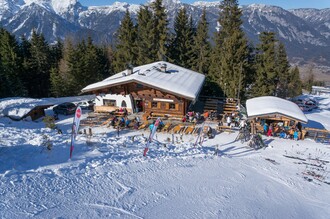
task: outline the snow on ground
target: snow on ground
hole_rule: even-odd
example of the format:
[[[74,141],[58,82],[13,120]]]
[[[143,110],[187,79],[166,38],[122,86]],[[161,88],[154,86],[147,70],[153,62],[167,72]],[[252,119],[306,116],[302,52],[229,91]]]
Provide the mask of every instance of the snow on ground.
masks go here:
[[[116,130],[100,127],[93,127],[93,137],[78,135],[72,160],[69,160],[70,134],[73,117],[61,115],[57,125],[64,133],[59,135],[55,130],[46,128],[42,121],[13,121],[5,117],[0,117],[0,218],[7,218],[181,218],[330,218],[330,184],[329,170],[330,166],[330,150],[329,143],[317,143],[312,140],[296,141],[262,136],[269,147],[257,151],[235,140],[238,132],[217,134],[214,139],[206,139],[201,146],[194,147],[196,136],[184,134],[181,141],[179,135],[175,135],[173,144],[167,140],[173,137],[169,134],[156,133],[156,141],[152,143],[147,157],[142,156],[148,131],[138,131],[122,130],[118,138]],[[330,128],[330,97],[315,97],[320,103],[320,108],[306,114],[312,122],[308,124]],[[51,150],[46,149],[42,144],[49,138],[53,145]],[[0,109],[5,109],[4,105],[6,101],[0,100]],[[85,110],[83,116],[88,116]]]

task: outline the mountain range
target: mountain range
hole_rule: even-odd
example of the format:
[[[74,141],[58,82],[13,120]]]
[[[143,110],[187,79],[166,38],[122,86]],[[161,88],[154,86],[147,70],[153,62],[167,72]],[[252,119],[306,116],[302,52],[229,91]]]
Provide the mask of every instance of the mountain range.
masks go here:
[[[84,6],[77,0],[0,0],[0,25],[18,37],[24,35],[29,38],[34,28],[39,33],[43,33],[47,41],[51,43],[69,36],[79,39],[90,35],[96,43],[113,43],[114,36],[126,11],[129,10],[133,19],[135,19],[140,5],[117,2],[108,6]],[[251,42],[255,45],[258,43],[258,35],[263,31],[271,31],[276,33],[279,40],[285,44],[291,64],[300,66],[302,70],[308,72],[312,70],[318,80],[330,81],[330,8],[324,9],[298,9],[286,10],[280,7],[260,4],[242,5],[243,15],[243,23],[242,27]],[[209,31],[211,38],[218,29],[219,7],[220,2],[196,2],[192,4],[187,4],[174,0],[164,0],[163,3],[166,7],[170,28],[173,26],[173,22],[177,11],[182,7],[186,7],[188,13],[193,16],[193,21],[197,23],[204,7],[207,12],[207,17],[209,24]]]

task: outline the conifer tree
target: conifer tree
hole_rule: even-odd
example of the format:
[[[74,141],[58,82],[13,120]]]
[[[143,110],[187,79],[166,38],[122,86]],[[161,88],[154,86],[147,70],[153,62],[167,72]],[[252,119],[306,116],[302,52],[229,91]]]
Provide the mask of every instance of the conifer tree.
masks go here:
[[[287,89],[288,89],[287,93],[287,97],[294,97],[300,95],[301,95],[302,91],[302,82],[300,78],[300,75],[299,70],[297,66],[294,67],[294,68],[289,71],[288,84]]]
[[[313,86],[315,82],[314,80],[313,65],[310,65],[307,73],[307,78],[303,84],[303,88],[308,91],[311,92],[312,90],[312,86]]]
[[[4,29],[0,28],[0,97],[26,96],[27,92],[22,82],[23,78],[22,77],[22,60],[19,54],[19,46],[14,36]]]
[[[137,57],[137,65],[141,65],[153,62],[153,61],[157,61],[156,54],[156,49],[154,48],[153,39],[153,26],[154,22],[153,19],[153,15],[151,11],[148,6],[141,6],[138,12],[137,19],[137,52],[138,50]]]
[[[55,67],[59,64],[58,63],[62,57],[63,47],[63,42],[59,39],[56,43],[50,46],[51,58],[52,62],[52,66]]]
[[[286,52],[285,47],[283,43],[279,43],[276,53],[276,69],[277,79],[274,81],[277,81],[276,88],[276,96],[283,98],[287,98],[288,85],[290,78],[290,73],[289,75],[290,68],[289,61],[288,61]]]
[[[66,81],[64,80],[63,79],[60,74],[59,69],[55,67],[52,67],[50,71],[50,91],[53,96],[58,97],[64,96],[66,95],[65,90]]]
[[[162,4],[162,0],[156,0],[150,4],[153,11],[153,24],[154,22],[153,31],[153,42],[154,46],[153,46],[156,52],[156,56],[157,60],[161,60],[165,59],[168,55],[168,43],[169,39],[168,32],[168,23],[167,16],[165,11],[165,7]]]
[[[208,23],[206,17],[206,10],[204,7],[202,15],[198,23],[197,27],[196,34],[194,37],[193,52],[195,53],[192,65],[192,69],[198,72],[203,73],[207,75],[210,62],[210,55],[211,47],[209,42],[208,29]]]
[[[171,51],[171,57],[174,61],[176,65],[177,64],[186,68],[191,68],[192,64],[193,54],[192,45],[193,47],[193,31],[192,22],[188,17],[186,11],[184,7],[179,10],[179,11],[176,17],[175,16],[174,27],[174,37],[173,42],[171,45],[172,50]]]
[[[76,83],[75,72],[78,72],[74,70],[77,62],[80,62],[79,57],[81,54],[78,55],[70,38],[66,38],[63,45],[62,58],[59,62],[57,68],[52,68],[50,73],[51,91],[52,95],[57,96],[55,97],[64,96],[75,95],[76,90],[75,89]]]
[[[276,93],[277,78],[276,63],[276,59],[275,42],[276,44],[275,34],[272,32],[262,32],[259,37],[261,43],[257,46],[256,65],[256,80],[253,85],[251,94],[256,97],[257,96],[261,96],[270,95],[274,96]]]
[[[220,5],[220,17],[218,22],[222,27],[215,37],[215,48],[214,48],[211,60],[210,73],[212,80],[218,84],[223,90],[225,95],[231,97],[240,97],[244,95],[246,83],[246,75],[248,67],[249,49],[247,40],[244,33],[241,28],[242,22],[241,18],[242,14],[242,10],[239,8],[237,0],[223,0]]]
[[[50,54],[50,49],[47,42],[42,34],[37,34],[34,29],[31,39],[30,44],[31,44],[29,52],[31,56],[27,60],[26,70],[26,74],[28,74],[28,87],[29,95],[33,97],[44,97],[49,95],[50,84],[49,81],[50,77],[51,59]]]
[[[136,35],[136,28],[133,23],[132,19],[131,19],[129,11],[127,10],[125,15],[121,22],[121,24],[118,30],[116,46],[115,58],[114,67],[116,72],[118,72],[124,70],[128,63],[129,64],[135,65],[137,61],[137,56]]]
[[[81,89],[89,84],[96,82],[101,80],[109,74],[109,65],[107,59],[107,55],[102,48],[100,48],[94,45],[90,36],[88,38],[86,43],[83,39],[81,42],[74,46],[70,40],[67,40],[64,45],[63,56],[59,64],[58,69],[52,67],[51,74],[51,82],[52,88],[51,90],[53,95],[57,96],[76,95],[80,93]]]
[[[91,83],[93,83],[102,80],[104,75],[106,74],[108,66],[103,53],[102,54],[102,50],[93,44],[91,37],[88,37],[86,47],[84,48],[83,59],[82,61],[84,70],[80,70],[84,73],[80,82],[80,89],[79,91],[84,87]]]

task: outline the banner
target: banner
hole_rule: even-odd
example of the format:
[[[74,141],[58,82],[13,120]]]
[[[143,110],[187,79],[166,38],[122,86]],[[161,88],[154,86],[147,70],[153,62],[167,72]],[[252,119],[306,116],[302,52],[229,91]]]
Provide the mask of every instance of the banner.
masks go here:
[[[148,139],[147,144],[144,150],[143,156],[147,156],[146,155],[149,149],[150,142],[152,142],[153,138],[154,135],[161,121],[160,117],[159,119],[158,117],[152,129]]]
[[[73,122],[72,129],[71,141],[70,152],[70,158],[71,160],[73,150],[74,148],[74,142],[79,129],[80,121],[82,113],[82,111],[80,107],[78,106],[76,110],[75,115]]]

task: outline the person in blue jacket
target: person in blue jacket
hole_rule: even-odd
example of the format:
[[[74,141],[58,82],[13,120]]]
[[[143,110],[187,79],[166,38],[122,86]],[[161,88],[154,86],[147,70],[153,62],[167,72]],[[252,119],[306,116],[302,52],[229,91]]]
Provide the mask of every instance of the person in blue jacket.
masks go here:
[[[266,135],[268,131],[268,124],[266,122],[263,127],[264,131],[265,136]]]
[[[299,134],[297,128],[294,132],[293,136],[294,140],[298,141],[296,140],[298,140],[298,136]]]

